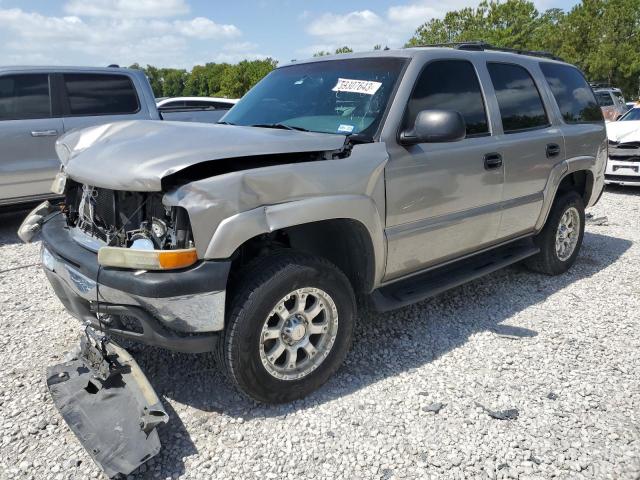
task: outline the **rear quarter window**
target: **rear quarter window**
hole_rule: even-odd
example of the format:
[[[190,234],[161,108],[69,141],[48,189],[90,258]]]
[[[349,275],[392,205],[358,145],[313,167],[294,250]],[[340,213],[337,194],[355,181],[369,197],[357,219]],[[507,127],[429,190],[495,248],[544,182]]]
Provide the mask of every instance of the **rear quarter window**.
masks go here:
[[[140,107],[134,86],[130,78],[124,75],[110,74],[64,74],[64,84],[68,101],[68,114],[72,116],[131,114],[138,112]]]
[[[566,65],[549,63],[541,63],[540,67],[545,78],[559,107],[562,117],[566,123],[574,123],[599,122],[603,120],[602,113],[591,89],[584,77],[577,68]]]
[[[0,120],[13,120],[47,118],[51,117],[51,103],[48,74],[20,74],[14,75],[0,76]]]
[[[499,63],[488,63],[487,67],[494,87],[501,115],[504,133],[511,133],[548,126],[549,122],[538,90],[530,74],[524,67],[515,64]]]

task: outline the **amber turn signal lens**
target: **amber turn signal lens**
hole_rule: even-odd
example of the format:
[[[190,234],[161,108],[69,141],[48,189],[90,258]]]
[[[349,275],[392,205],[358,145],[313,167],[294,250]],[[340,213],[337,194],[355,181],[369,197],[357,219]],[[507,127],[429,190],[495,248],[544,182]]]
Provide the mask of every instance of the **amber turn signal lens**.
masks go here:
[[[133,269],[154,270],[165,270],[185,268],[197,262],[197,254],[195,248],[172,250],[146,250],[129,248],[113,247],[101,247],[98,252],[98,263],[104,266]]]
[[[176,269],[188,267],[197,261],[197,254],[195,249],[184,249],[186,250],[166,251],[162,251],[158,254],[159,264],[162,269]]]

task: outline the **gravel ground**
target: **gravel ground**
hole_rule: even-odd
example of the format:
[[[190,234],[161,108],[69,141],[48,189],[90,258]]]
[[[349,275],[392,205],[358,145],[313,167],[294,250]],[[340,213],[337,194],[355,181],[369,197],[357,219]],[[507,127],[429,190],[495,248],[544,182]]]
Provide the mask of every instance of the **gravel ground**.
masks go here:
[[[618,188],[607,191],[592,213],[608,216],[608,225],[588,226],[582,253],[571,273],[553,278],[532,274],[517,265],[430,300],[389,314],[368,314],[359,320],[354,346],[343,368],[325,387],[305,400],[277,407],[260,406],[237,395],[223,379],[210,356],[179,355],[152,348],[130,349],[162,398],[172,421],[159,430],[164,450],[137,473],[136,478],[279,478],[519,478],[523,479],[640,478],[640,190]],[[46,366],[56,363],[78,342],[79,327],[54,296],[37,264],[38,245],[21,245],[14,234],[21,216],[13,214],[0,219],[0,478],[66,479],[103,478],[59,416],[48,395],[44,379]],[[518,418],[495,420],[481,405],[495,412],[517,409]]]

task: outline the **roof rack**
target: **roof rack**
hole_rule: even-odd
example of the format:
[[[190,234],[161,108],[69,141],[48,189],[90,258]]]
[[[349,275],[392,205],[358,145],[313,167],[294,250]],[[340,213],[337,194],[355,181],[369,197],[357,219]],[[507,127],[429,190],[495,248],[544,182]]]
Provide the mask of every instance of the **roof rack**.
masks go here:
[[[454,42],[417,45],[414,47],[444,47],[453,48],[461,50],[474,51],[483,51],[487,50],[505,52],[547,58],[560,61],[563,61],[563,59],[549,52],[543,51],[532,51],[528,50],[502,47],[497,47],[483,41],[468,41],[464,42]]]

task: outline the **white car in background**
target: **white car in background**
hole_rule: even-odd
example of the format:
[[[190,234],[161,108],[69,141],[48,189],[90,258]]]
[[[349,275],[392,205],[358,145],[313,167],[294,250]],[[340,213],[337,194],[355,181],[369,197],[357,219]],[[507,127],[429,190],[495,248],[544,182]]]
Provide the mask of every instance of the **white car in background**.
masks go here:
[[[198,122],[216,123],[237,103],[238,99],[231,99],[215,97],[170,97],[166,98],[158,99],[156,105],[164,120],[168,120]]]
[[[605,175],[605,183],[612,184],[631,185],[640,186],[640,105],[636,105],[617,121],[607,123],[606,127],[609,141],[609,157]]]

